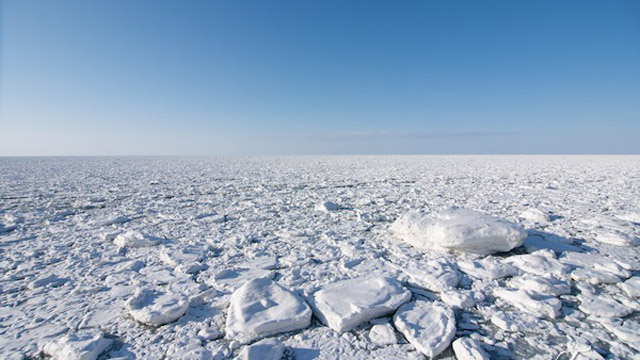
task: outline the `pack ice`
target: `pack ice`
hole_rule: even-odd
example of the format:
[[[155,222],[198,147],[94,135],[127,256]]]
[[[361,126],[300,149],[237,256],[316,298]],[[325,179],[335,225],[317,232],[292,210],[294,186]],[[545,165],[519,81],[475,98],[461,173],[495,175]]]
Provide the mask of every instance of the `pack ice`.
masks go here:
[[[323,156],[319,157],[169,158],[0,158],[0,359],[191,359],[401,360],[448,359],[636,359],[640,350],[640,156]]]
[[[514,224],[479,212],[463,209],[450,209],[433,214],[415,213],[409,213],[402,216],[393,224],[392,229],[401,239],[418,248],[430,250],[441,249],[486,255],[498,252],[505,252],[521,245],[526,237],[526,232]]]

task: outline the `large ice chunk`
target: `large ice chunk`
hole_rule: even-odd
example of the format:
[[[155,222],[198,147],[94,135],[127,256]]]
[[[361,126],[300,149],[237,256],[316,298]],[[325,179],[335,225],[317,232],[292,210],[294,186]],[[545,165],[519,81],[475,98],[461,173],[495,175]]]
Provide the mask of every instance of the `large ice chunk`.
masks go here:
[[[456,331],[455,318],[453,310],[440,303],[421,301],[416,301],[401,306],[393,317],[393,321],[396,327],[407,339],[414,347],[430,358],[434,358],[447,348],[453,339]]]
[[[226,322],[226,337],[242,343],[248,343],[274,334],[306,328],[310,325],[312,312],[308,305],[297,295],[268,278],[259,278],[248,281],[231,295],[229,309]]]
[[[51,356],[53,360],[94,360],[112,344],[113,340],[105,338],[102,333],[81,333],[77,334],[68,334],[44,346],[43,351],[45,354]]]
[[[356,278],[337,282],[325,286],[310,297],[309,301],[317,317],[325,324],[337,332],[347,331],[366,321],[391,313],[411,298],[411,292],[407,290],[395,279],[386,277],[375,276],[366,278]]]
[[[127,247],[136,248],[153,246],[159,244],[161,241],[161,239],[153,236],[147,235],[135,230],[132,230],[118,235],[114,240],[114,244],[120,247]]]
[[[452,345],[455,355],[458,360],[489,360],[490,358],[488,354],[484,351],[478,342],[468,337],[463,337],[465,338],[460,338],[454,341]]]
[[[435,214],[411,213],[401,216],[392,226],[392,230],[405,241],[418,248],[431,249],[452,250],[486,255],[497,252],[505,252],[521,245],[526,236],[526,232],[514,224],[507,221],[474,211],[462,209],[451,209]]]
[[[144,324],[152,326],[158,326],[173,322],[185,314],[189,306],[188,298],[180,295],[153,290],[147,290],[138,289],[132,298],[127,301],[126,307],[130,315],[137,321]]]

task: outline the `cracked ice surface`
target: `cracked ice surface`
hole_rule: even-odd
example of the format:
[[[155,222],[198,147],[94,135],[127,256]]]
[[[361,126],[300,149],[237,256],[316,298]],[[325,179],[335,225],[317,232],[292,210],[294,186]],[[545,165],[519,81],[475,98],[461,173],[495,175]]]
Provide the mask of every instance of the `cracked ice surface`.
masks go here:
[[[638,353],[640,252],[640,156],[338,156],[328,157],[179,158],[0,158],[0,353],[3,358],[18,359],[43,355],[133,359],[231,359],[256,353],[281,355],[286,359],[423,359],[432,351],[441,351],[440,358],[489,356],[493,359],[536,359],[561,358],[633,358]],[[358,317],[353,329],[338,333],[314,318],[298,323],[288,310],[281,314],[268,309],[289,309],[334,283],[377,276],[393,279],[412,294],[410,304],[420,304],[418,312],[386,312],[380,318]],[[412,247],[391,230],[391,225],[405,214],[432,214],[444,213],[453,207],[481,214],[438,223],[439,232],[456,235],[452,248],[467,247],[466,240],[473,240],[472,253]],[[227,327],[229,312],[248,303],[245,314],[265,314],[264,341],[248,344]],[[523,232],[490,226],[468,239],[485,215],[526,231],[523,245],[504,253],[519,242]],[[264,292],[263,299],[250,299],[262,290],[252,289],[242,301],[231,295],[256,278],[279,288]],[[438,319],[442,337],[435,339],[418,332],[422,318]],[[488,257],[479,244],[502,244]],[[136,310],[150,320],[151,326],[136,321]],[[357,313],[370,312],[372,307],[361,301]],[[139,288],[149,291],[132,307]]]

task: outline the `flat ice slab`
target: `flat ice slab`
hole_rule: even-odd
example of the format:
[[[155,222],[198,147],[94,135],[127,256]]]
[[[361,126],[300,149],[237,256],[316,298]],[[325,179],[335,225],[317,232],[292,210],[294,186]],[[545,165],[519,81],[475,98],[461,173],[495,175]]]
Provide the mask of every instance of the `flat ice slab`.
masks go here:
[[[468,337],[458,338],[452,343],[452,347],[455,354],[457,360],[489,360],[490,358],[488,354],[484,351],[478,342]]]
[[[93,360],[97,359],[99,355],[112,345],[113,340],[105,338],[101,332],[96,333],[68,334],[44,346],[43,351],[45,354],[51,356],[52,360]]]
[[[521,290],[500,288],[496,288],[493,293],[496,297],[500,298],[518,309],[525,311],[537,316],[554,319],[559,315],[562,307],[562,302],[557,298],[547,295],[539,294],[535,292],[527,290]]]
[[[409,213],[402,216],[392,225],[392,230],[402,239],[413,246],[424,249],[431,249],[449,250],[486,255],[497,252],[505,252],[521,245],[526,237],[526,232],[515,224],[479,212],[462,209],[450,209],[435,214]]]
[[[284,353],[285,346],[280,340],[271,338],[262,340],[247,346],[243,349],[235,360],[280,360]]]
[[[312,312],[308,305],[300,297],[268,278],[261,278],[248,281],[231,295],[229,308],[226,323],[226,337],[241,343],[248,343],[274,334],[306,328],[310,325]]]
[[[136,248],[153,246],[158,244],[162,241],[158,238],[144,234],[138,231],[132,230],[121,234],[117,235],[113,242],[116,245],[120,247],[127,247]]]
[[[411,292],[407,290],[395,279],[386,277],[374,276],[376,277],[358,278],[341,281],[327,285],[312,295],[309,300],[316,316],[325,324],[337,332],[347,331],[371,319],[392,313],[401,305],[411,299]]]
[[[455,336],[456,326],[454,313],[452,309],[442,304],[436,302],[416,301],[404,305],[400,307],[393,317],[393,321],[396,327],[407,339],[414,347],[427,356],[432,358],[438,355],[447,348]]]
[[[493,280],[513,276],[518,273],[518,269],[510,264],[501,262],[492,257],[486,257],[486,258],[477,260],[467,261],[462,261],[458,263],[460,270],[471,276],[480,279]]]
[[[186,297],[180,295],[151,290],[144,290],[138,289],[132,298],[126,302],[126,307],[129,314],[137,321],[144,324],[152,326],[158,326],[173,322],[185,314],[189,306],[189,303]]]

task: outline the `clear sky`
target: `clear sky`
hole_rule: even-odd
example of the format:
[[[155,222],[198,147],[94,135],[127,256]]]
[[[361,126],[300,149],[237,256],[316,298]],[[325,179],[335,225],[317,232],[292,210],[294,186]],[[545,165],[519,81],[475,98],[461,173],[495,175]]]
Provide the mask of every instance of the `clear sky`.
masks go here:
[[[288,153],[640,153],[640,0],[409,1],[162,1],[118,0],[100,1],[0,0],[1,23],[0,102],[0,155],[158,155]]]

